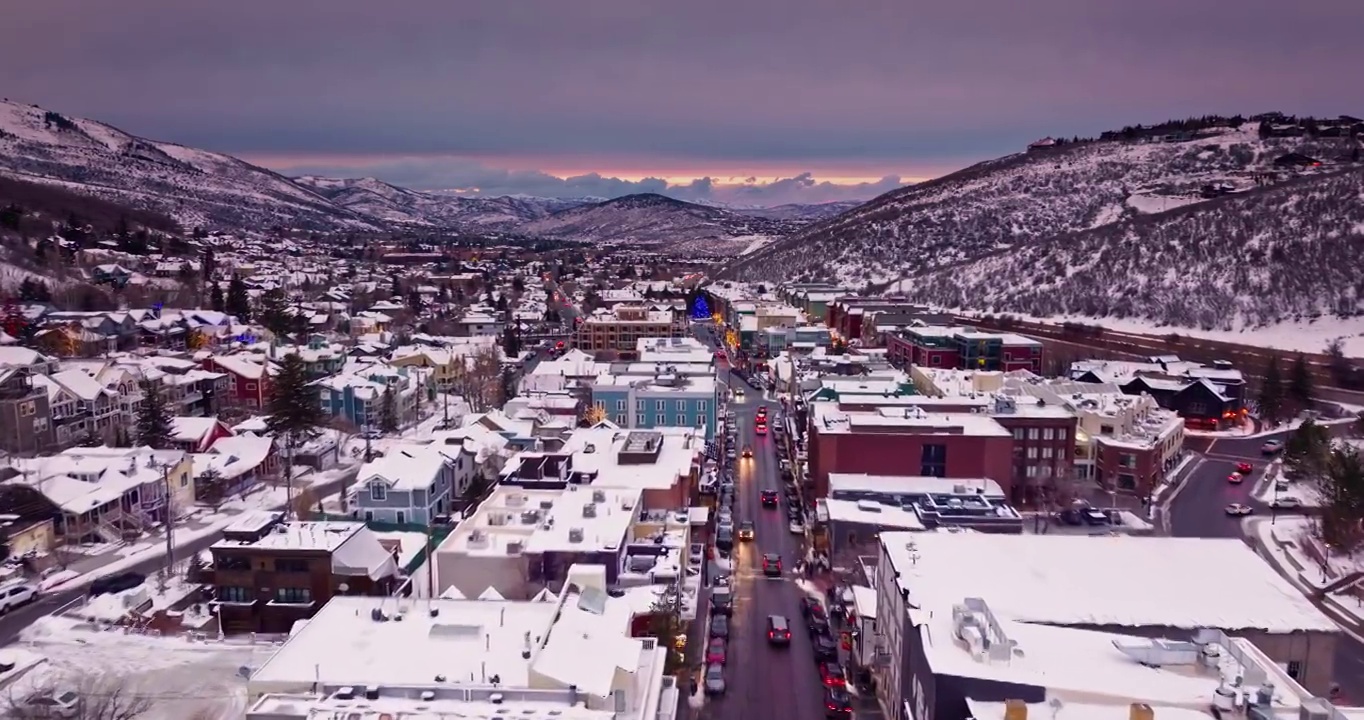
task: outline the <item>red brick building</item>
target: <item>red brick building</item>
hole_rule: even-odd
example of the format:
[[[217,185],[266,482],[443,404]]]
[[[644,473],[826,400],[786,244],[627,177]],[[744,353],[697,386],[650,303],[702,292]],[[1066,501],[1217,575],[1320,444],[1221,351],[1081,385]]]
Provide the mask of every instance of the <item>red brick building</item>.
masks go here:
[[[812,404],[809,416],[809,465],[815,498],[827,495],[829,473],[848,473],[955,478],[987,478],[997,481],[1007,494],[1011,489],[1013,434],[992,418],[978,414],[927,413],[915,408],[883,408],[876,410],[847,410],[832,402]]]
[[[829,305],[826,320],[826,325],[840,337],[846,340],[863,336],[862,322],[870,315],[879,312],[910,312],[924,310],[922,306],[898,297],[863,297],[851,296],[839,298]]]
[[[997,371],[1027,370],[1041,374],[1043,358],[1042,343],[1020,335],[1008,333],[985,332],[965,327],[926,326],[906,329],[897,335],[888,335],[886,341],[888,359],[899,364],[914,364],[926,367]]]

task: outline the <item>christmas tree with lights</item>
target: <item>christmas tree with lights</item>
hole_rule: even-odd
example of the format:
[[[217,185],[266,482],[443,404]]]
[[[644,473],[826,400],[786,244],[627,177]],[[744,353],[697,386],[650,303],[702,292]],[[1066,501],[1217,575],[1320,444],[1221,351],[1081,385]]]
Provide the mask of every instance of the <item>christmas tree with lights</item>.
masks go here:
[[[695,320],[709,320],[711,317],[711,312],[704,296],[698,294],[695,298],[692,307],[691,317]]]

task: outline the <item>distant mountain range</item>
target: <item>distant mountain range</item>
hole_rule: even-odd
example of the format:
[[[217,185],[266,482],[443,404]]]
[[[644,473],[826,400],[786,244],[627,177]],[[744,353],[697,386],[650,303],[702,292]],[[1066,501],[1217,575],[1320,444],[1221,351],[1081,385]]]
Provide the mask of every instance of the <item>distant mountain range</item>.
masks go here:
[[[834,282],[873,291],[885,289],[942,307],[1036,316],[1111,317],[1142,319],[1179,328],[1234,329],[1328,316],[1352,317],[1364,312],[1364,287],[1357,268],[1364,267],[1364,171],[1357,139],[1364,127],[1356,118],[1310,119],[1273,114],[1251,118],[1203,118],[1104,134],[1104,138],[1074,142],[1041,141],[1027,151],[978,164],[947,176],[891,192],[834,217],[807,226],[730,263],[721,276],[753,280]]]
[[[372,232],[405,229],[430,229],[647,246],[682,242],[689,249],[724,254],[741,252],[758,234],[768,240],[848,209],[853,204],[793,205],[759,209],[737,209],[683,202],[655,195],[639,195],[605,200],[520,197],[473,197],[404,188],[372,178],[338,179],[309,176],[290,178],[227,155],[139,137],[100,122],[68,116],[36,106],[0,101],[0,175],[21,180],[54,185],[132,208],[164,214],[188,228],[258,230],[276,226],[322,231]]]

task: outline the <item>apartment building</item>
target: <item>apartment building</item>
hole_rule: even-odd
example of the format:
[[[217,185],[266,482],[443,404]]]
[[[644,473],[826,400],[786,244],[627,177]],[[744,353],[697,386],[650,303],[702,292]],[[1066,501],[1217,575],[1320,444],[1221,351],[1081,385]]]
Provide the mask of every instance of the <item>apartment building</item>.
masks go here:
[[[685,320],[681,319],[672,311],[658,310],[637,306],[619,306],[609,310],[599,310],[583,319],[576,331],[575,346],[586,352],[629,359],[638,357],[638,341],[645,338],[680,338],[686,336],[688,330]]]
[[[667,427],[691,429],[701,432],[708,439],[713,439],[718,417],[717,412],[719,400],[718,385],[713,375],[685,375],[672,366],[663,366],[650,375],[606,375],[595,378],[591,386],[591,402],[613,423],[623,428],[644,430]]]
[[[954,368],[970,370],[999,371],[1027,370],[1036,373],[1042,372],[1043,348],[1039,341],[1011,333],[986,332],[966,327],[926,326],[906,328],[886,338],[887,358],[899,365],[911,364],[934,368]]]
[[[33,374],[28,368],[12,366],[0,369],[0,449],[18,455],[40,453],[53,447],[56,442],[56,436],[52,420],[52,412],[46,387],[35,384]]]
[[[225,633],[260,632],[278,634],[290,633],[297,621],[308,619],[336,595],[390,595],[396,587],[398,570],[394,556],[380,543],[379,538],[361,523],[341,522],[285,522],[272,513],[250,513],[225,529],[223,539],[211,546],[212,566],[209,572],[219,619]]]
[[[598,486],[630,489],[642,492],[642,508],[653,510],[686,507],[691,504],[704,459],[705,441],[697,430],[682,428],[661,428],[650,430],[628,430],[604,425],[600,427],[577,429],[565,439],[561,448],[553,452],[538,450],[520,452],[507,460],[499,480],[500,485],[533,488],[557,489],[571,485]]]

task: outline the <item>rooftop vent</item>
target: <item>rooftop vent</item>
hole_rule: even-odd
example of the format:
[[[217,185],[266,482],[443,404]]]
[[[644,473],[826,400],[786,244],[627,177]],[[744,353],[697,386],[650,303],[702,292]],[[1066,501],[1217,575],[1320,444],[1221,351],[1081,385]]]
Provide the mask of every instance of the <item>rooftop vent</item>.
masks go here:
[[[594,503],[598,503],[605,502],[606,498],[606,493],[602,490],[593,490],[592,499]]]
[[[583,454],[591,454],[596,452],[596,448],[595,444],[587,443],[583,450]]]
[[[593,518],[597,516],[596,505],[592,503],[583,504],[582,511],[582,516],[585,518]]]
[[[335,699],[346,700],[354,699],[355,695],[355,688],[348,686],[338,689],[333,696]]]
[[[570,528],[568,538],[570,543],[581,543],[584,539],[584,531],[580,528]]]

